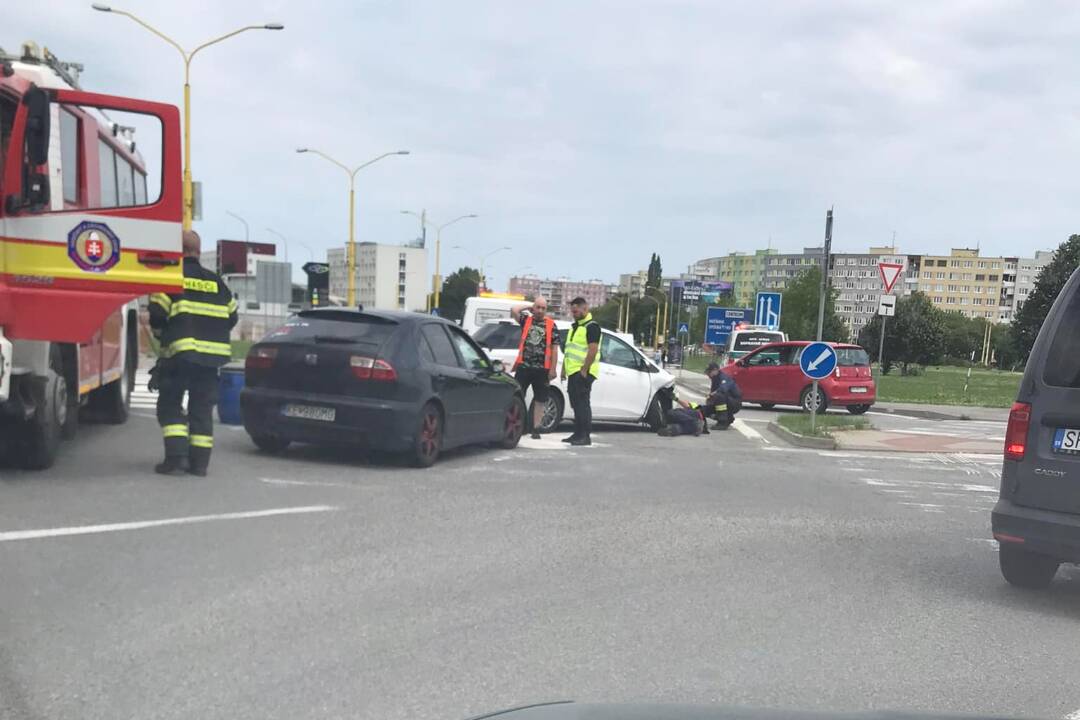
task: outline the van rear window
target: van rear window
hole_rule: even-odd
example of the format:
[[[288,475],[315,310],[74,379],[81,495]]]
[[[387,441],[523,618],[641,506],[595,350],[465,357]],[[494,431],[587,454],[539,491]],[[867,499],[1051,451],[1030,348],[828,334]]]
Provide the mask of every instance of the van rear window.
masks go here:
[[[1074,293],[1063,310],[1062,317],[1053,337],[1046,361],[1043,379],[1047,385],[1059,387],[1076,388],[1080,387],[1080,292]]]

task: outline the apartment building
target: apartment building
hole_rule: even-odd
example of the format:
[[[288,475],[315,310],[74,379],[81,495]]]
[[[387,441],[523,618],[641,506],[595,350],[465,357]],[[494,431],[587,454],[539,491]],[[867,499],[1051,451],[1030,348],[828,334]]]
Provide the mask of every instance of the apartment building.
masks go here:
[[[534,274],[521,277],[511,277],[508,288],[509,293],[532,297],[542,295],[547,299],[549,313],[556,317],[567,319],[570,315],[569,306],[574,297],[584,297],[591,307],[597,307],[607,302],[610,286],[600,280],[574,281],[564,277],[555,279],[540,278]]]
[[[919,276],[917,289],[927,295],[935,306],[947,311],[958,311],[971,318],[983,318],[992,322],[1009,322],[1012,318],[1017,269],[1019,258],[993,257],[981,257],[978,249],[964,248],[953,248],[949,255],[918,255]]]
[[[1013,317],[1014,317],[1034,288],[1035,282],[1044,267],[1053,260],[1056,251],[1037,250],[1033,258],[1019,258],[1018,263],[1013,308]]]
[[[424,248],[408,246],[362,242],[357,244],[356,253],[355,283],[358,303],[368,308],[409,310],[422,312],[426,309],[429,278],[427,274],[427,254]],[[332,297],[342,299],[347,298],[347,248],[328,249],[327,261],[330,266],[329,291]]]
[[[879,268],[880,263],[900,264],[906,269],[908,258],[894,247],[870,247],[867,253],[832,253],[829,276],[831,285],[837,292],[834,310],[845,322],[853,334],[857,334],[876,314],[883,289]],[[893,290],[893,294],[902,295],[906,285],[899,280]]]
[[[769,256],[766,261],[762,285],[762,289],[781,292],[787,288],[788,284],[804,271],[814,266],[820,267],[823,261],[824,253],[824,247],[804,247],[802,253],[776,253]]]
[[[633,273],[619,274],[618,292],[624,294],[639,298],[643,296],[647,282],[648,272],[643,269]]]
[[[717,269],[714,279],[732,283],[732,293],[737,304],[746,307],[752,306],[757,292],[765,288],[766,272],[772,259],[779,256],[778,251],[774,249],[761,249],[751,253],[735,252],[709,260],[715,261]]]

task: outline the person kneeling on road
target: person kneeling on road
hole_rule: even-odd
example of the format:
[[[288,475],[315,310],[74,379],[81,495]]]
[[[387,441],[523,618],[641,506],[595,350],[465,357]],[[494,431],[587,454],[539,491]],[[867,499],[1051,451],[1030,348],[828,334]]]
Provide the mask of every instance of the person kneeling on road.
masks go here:
[[[722,371],[717,363],[711,362],[706,368],[706,374],[711,379],[710,393],[703,408],[705,417],[711,416],[715,418],[714,430],[727,430],[734,421],[734,416],[741,408],[742,393],[734,379]]]

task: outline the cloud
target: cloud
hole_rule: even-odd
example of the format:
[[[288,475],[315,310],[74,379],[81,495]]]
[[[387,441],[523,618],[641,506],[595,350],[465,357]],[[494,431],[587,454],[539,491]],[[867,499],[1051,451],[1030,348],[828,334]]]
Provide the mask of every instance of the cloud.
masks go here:
[[[502,244],[515,249],[498,257],[497,279],[521,265],[545,274],[608,278],[646,265],[650,252],[659,251],[670,273],[701,257],[773,244],[791,251],[820,241],[825,208],[836,204],[836,247],[853,250],[888,241],[895,229],[902,249],[918,253],[978,242],[986,253],[1017,254],[1055,245],[1077,227],[1072,209],[1079,92],[1074,86],[1080,11],[1072,2],[1023,3],[1006,1],[721,3],[705,1],[507,3],[491,1],[335,2],[168,3],[148,0],[130,8],[190,44],[250,21],[281,20],[287,30],[246,34],[209,49],[193,63],[194,171],[205,191],[204,237],[236,237],[242,228],[223,211],[242,213],[258,233],[268,226],[323,250],[345,238],[347,180],[338,168],[293,150],[305,144],[355,164],[399,147],[413,151],[363,170],[358,178],[358,238],[397,243],[416,236],[415,222],[398,211],[425,208],[438,219],[475,211],[481,218],[454,226],[452,262],[470,262]],[[34,38],[64,57],[85,63],[88,89],[180,102],[181,65],[174,51],[127,20],[92,12],[86,4],[54,0],[7,8],[3,46]]]

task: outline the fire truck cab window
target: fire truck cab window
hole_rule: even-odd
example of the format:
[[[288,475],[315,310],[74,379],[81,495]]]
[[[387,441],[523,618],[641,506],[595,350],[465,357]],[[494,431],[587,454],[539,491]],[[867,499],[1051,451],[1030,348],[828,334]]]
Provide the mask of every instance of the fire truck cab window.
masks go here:
[[[105,208],[117,206],[116,158],[113,149],[103,140],[99,139],[98,143],[99,149],[100,200],[99,206]]]
[[[79,183],[80,161],[78,137],[79,119],[70,112],[62,108],[59,111],[61,150],[61,160],[63,195],[64,203],[79,204]]]

